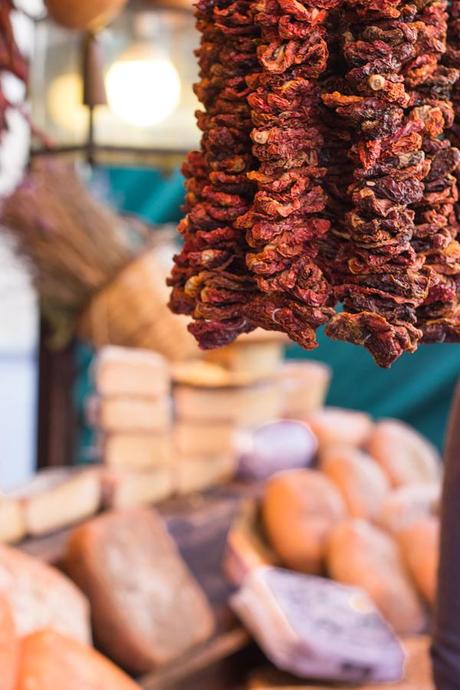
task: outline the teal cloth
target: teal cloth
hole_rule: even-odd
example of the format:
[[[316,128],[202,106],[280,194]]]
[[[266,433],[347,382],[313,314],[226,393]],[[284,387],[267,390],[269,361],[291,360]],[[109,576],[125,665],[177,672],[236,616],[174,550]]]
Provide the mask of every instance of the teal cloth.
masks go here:
[[[310,358],[325,362],[332,368],[333,376],[328,401],[331,405],[366,411],[378,418],[392,416],[403,420],[414,426],[441,449],[450,405],[455,384],[460,375],[460,347],[455,345],[441,345],[423,346],[413,355],[405,355],[388,370],[379,369],[365,350],[345,343],[334,342],[319,333],[319,348],[310,353],[296,346],[289,347],[288,356],[296,358]],[[184,182],[179,170],[167,176],[156,170],[118,168],[112,167],[99,172],[105,184],[107,196],[119,211],[137,214],[149,223],[156,224],[177,222],[181,216],[181,207],[184,195]],[[75,393],[82,431],[80,458],[83,462],[88,460],[88,451],[93,439],[90,431],[85,427],[82,402],[92,387],[87,371],[93,354],[88,348],[79,347],[78,354],[79,377]]]

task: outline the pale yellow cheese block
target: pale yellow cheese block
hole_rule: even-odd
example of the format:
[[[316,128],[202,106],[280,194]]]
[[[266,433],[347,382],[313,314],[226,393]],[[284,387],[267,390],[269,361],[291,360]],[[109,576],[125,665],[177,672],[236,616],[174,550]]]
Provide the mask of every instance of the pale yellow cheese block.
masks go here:
[[[6,496],[0,496],[0,543],[14,544],[22,540],[26,534],[26,527],[25,516],[22,504],[18,499],[10,498]]]
[[[174,426],[174,448],[179,455],[194,457],[206,457],[234,453],[235,449],[235,425],[227,422],[206,422],[179,420]]]
[[[185,494],[199,491],[229,480],[234,476],[236,469],[236,462],[234,458],[230,456],[224,456],[212,458],[178,458],[174,465],[174,476],[175,492],[178,494]]]
[[[171,462],[173,455],[173,441],[171,431],[156,433],[113,433],[102,436],[98,444],[100,456],[104,464],[109,467],[128,470],[145,470]]]
[[[40,536],[76,523],[95,514],[99,509],[101,501],[101,483],[99,469],[93,468],[84,469],[64,468],[54,468],[40,471],[33,479],[17,489],[11,494],[22,503],[27,534],[34,536]]]
[[[283,405],[283,415],[288,418],[297,419],[304,419],[306,415],[320,408],[324,405],[329,387],[332,372],[328,366],[319,362],[309,361],[289,361],[282,365],[278,373],[278,378],[280,382],[284,398]]]
[[[261,380],[273,376],[278,370],[282,363],[284,350],[283,344],[275,341],[240,343],[237,340],[235,343],[215,350],[207,351],[204,356],[206,361],[219,365],[232,373],[251,376],[255,380]]]
[[[279,385],[272,381],[244,387],[208,389],[190,386],[179,385],[175,387],[174,397],[177,419],[192,421],[226,421],[247,426],[261,424],[279,418],[281,411],[282,400]]]
[[[94,361],[92,368],[92,377],[97,393],[102,396],[148,397],[153,398],[164,394],[169,391],[170,383],[170,374],[168,362],[160,355],[152,351],[133,348],[126,348],[114,346],[107,346],[100,349]]]
[[[172,405],[170,400],[166,395],[156,399],[126,398],[108,398],[90,397],[87,402],[87,417],[90,425],[105,432],[156,432],[168,429],[172,421]]]
[[[103,501],[105,508],[118,509],[153,504],[157,503],[170,497],[173,492],[173,472],[170,465],[163,465],[147,471],[132,471],[109,469],[102,472]]]

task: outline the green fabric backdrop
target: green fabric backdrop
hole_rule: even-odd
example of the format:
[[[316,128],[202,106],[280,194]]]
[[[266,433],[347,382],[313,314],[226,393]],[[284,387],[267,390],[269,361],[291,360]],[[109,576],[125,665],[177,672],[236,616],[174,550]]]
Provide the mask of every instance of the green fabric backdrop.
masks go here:
[[[366,351],[351,345],[330,341],[320,332],[320,346],[310,354],[295,345],[289,348],[289,356],[295,358],[311,358],[325,362],[333,368],[333,378],[328,400],[329,404],[367,411],[376,417],[393,416],[406,421],[414,426],[441,448],[450,404],[456,380],[460,377],[460,346],[450,345],[422,346],[413,356],[408,355],[399,360],[389,371],[379,369]],[[150,223],[163,223],[176,222],[181,216],[180,208],[184,194],[183,179],[178,171],[166,177],[158,171],[141,169],[111,168],[102,172],[109,198],[119,210],[138,214]],[[79,406],[89,387],[88,366],[91,359],[91,351],[81,347],[78,356],[81,374],[76,391],[76,399]],[[83,445],[87,447],[90,438],[86,429]],[[85,458],[84,447],[81,454]]]

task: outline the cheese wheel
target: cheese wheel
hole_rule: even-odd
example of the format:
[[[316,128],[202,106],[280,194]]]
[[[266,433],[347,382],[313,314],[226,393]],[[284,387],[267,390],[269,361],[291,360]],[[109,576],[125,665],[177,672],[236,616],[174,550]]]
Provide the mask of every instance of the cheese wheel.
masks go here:
[[[423,607],[405,569],[398,545],[389,535],[364,520],[353,519],[344,522],[334,529],[329,540],[327,559],[330,576],[339,582],[360,587],[368,593],[387,620],[398,634],[413,634],[421,632],[427,623]]]
[[[435,447],[413,429],[399,420],[391,419],[385,419],[376,424],[370,437],[367,446],[368,451],[381,466],[387,475],[393,487],[416,483],[432,483],[440,480],[441,459]]]
[[[323,471],[337,487],[342,495],[349,513],[353,517],[359,517],[373,520],[380,512],[382,505],[390,489],[388,480],[378,464],[369,456],[358,449],[349,446],[336,445],[325,448],[320,457],[320,466]]]
[[[317,437],[320,447],[324,447],[330,444],[344,444],[358,447],[363,445],[367,440],[371,432],[373,424],[371,418],[365,413],[331,407],[327,407],[316,411],[306,416],[306,420],[312,430]]]
[[[14,690],[140,690],[140,686],[132,680],[111,662],[93,649],[85,645],[54,631],[46,629],[27,636],[21,643],[21,662],[18,682]]]
[[[0,597],[0,690],[15,690],[19,658],[19,640],[17,636],[12,611],[8,601],[5,597]]]
[[[327,539],[332,528],[347,516],[342,496],[326,476],[316,470],[300,469],[282,472],[275,475],[269,480],[265,488],[262,507],[262,513],[267,535],[273,547],[285,565],[292,569],[311,574],[321,573],[326,549]]]
[[[436,596],[440,541],[440,522],[438,517],[428,516],[415,522],[399,534],[399,540],[404,560],[419,591],[430,604],[434,605]]]

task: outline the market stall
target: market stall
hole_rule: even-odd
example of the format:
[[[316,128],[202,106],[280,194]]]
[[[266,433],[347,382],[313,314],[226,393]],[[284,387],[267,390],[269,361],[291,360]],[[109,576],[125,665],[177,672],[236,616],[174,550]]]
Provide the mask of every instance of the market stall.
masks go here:
[[[427,0],[414,5],[404,0],[200,0],[194,9],[198,34],[201,36],[195,92],[203,110],[196,113],[201,143],[188,119],[192,111],[174,65],[181,63],[181,36],[200,38],[192,27],[191,7],[184,3],[48,0],[43,12],[6,0],[0,4],[0,69],[22,87],[10,94],[6,78],[1,93],[0,131],[11,134],[11,115],[21,118],[32,139],[30,163],[1,199],[1,230],[14,239],[17,254],[27,263],[41,306],[40,434],[37,472],[19,487],[0,495],[0,690],[457,690],[460,686],[458,531],[460,393],[455,398],[443,457],[423,433],[393,416],[375,419],[367,410],[331,406],[327,400],[333,374],[326,362],[287,357],[293,342],[309,351],[317,347],[317,330],[324,327],[327,337],[365,347],[380,367],[388,367],[423,344],[459,342],[458,91],[460,64],[458,2]],[[154,227],[139,218],[121,213],[97,190],[96,174],[109,161],[172,169],[187,147],[184,218],[179,224],[180,246],[172,229]],[[37,40],[30,67],[20,40],[21,21],[33,27]],[[90,351],[90,364],[77,376],[79,347]],[[72,79],[79,77],[80,95],[70,112]],[[164,88],[164,99],[150,98],[147,92]],[[25,86],[30,85],[32,113],[26,107]],[[37,94],[49,78],[47,101]],[[88,433],[84,454],[80,448],[83,429]]]

